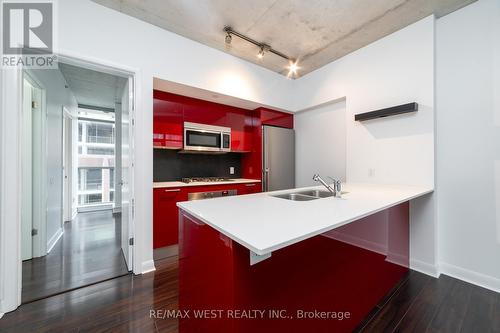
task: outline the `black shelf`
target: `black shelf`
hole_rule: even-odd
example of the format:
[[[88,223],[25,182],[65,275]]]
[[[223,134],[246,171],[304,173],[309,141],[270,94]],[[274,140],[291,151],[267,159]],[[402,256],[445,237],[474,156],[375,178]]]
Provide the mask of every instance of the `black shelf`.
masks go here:
[[[392,107],[368,112],[355,115],[355,121],[361,121],[373,119],[386,117],[396,115],[418,111],[418,103],[415,102]]]

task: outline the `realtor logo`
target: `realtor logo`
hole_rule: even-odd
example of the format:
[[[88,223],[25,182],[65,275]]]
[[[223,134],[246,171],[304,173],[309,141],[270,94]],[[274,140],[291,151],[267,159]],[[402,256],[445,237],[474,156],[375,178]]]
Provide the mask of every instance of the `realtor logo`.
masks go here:
[[[2,1],[2,47],[3,53],[2,66],[15,66],[21,64],[24,66],[41,68],[52,67],[55,58],[52,54],[54,45],[54,4],[52,1],[36,2],[17,2]]]

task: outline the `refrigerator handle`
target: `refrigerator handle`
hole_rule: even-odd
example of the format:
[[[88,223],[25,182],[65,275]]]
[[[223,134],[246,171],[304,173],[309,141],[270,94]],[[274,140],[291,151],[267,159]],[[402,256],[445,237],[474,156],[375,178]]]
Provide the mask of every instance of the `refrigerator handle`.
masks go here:
[[[270,172],[269,168],[265,168],[264,171],[264,190],[266,193],[269,189],[269,170]]]

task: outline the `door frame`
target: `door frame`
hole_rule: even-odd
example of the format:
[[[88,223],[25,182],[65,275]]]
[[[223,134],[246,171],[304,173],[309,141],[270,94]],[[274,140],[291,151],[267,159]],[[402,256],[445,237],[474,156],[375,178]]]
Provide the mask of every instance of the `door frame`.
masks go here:
[[[47,254],[47,238],[46,234],[47,220],[47,119],[46,94],[45,87],[32,75],[28,69],[24,69],[22,72],[22,80],[27,80],[32,86],[34,88],[39,90],[41,95],[40,98],[40,132],[42,139],[38,148],[40,149],[39,168],[39,174],[37,177],[33,177],[32,188],[36,181],[38,184],[38,192],[33,194],[33,202],[40,201],[39,210],[32,209],[33,215],[39,217],[38,224],[38,233],[37,237],[32,237],[32,258],[40,257]],[[36,151],[35,146],[32,146],[32,154]],[[20,134],[22,137],[22,128]],[[37,225],[33,224],[33,228]]]
[[[22,99],[23,68],[19,66],[11,69],[0,69],[0,183],[0,317],[6,312],[15,310],[21,303],[22,272],[21,249],[21,193],[20,188],[21,178],[20,163],[21,165],[20,142]],[[82,67],[120,76],[131,77],[134,86],[131,116],[134,121],[140,104],[141,105],[140,95],[141,70],[99,59],[84,57],[78,54],[61,52],[56,54],[59,62]],[[132,269],[133,274],[141,274],[145,272],[143,265],[144,250],[142,245],[146,236],[135,221],[135,213],[131,217],[129,227],[137,245],[133,247],[132,256],[133,260]],[[131,141],[137,146],[138,139],[135,134],[137,122],[133,121],[131,128]],[[131,172],[135,174],[135,152],[133,151],[130,161],[131,165]],[[135,189],[139,188],[134,184],[131,196],[135,201],[136,196]],[[150,270],[155,270],[153,265]],[[134,183],[138,178],[134,177]],[[8,190],[10,195],[5,194]]]
[[[62,153],[64,166],[62,174],[62,201],[61,206],[63,210],[62,213],[62,220],[61,227],[64,231],[64,222],[70,222],[73,218],[73,198],[75,194],[73,191],[73,182],[75,181],[73,173],[73,153],[75,155],[73,137],[74,126],[73,121],[75,118],[69,111],[66,106],[62,105],[62,126],[63,130],[62,135]],[[65,180],[65,173],[67,176],[67,180]],[[64,214],[67,209],[67,215]]]

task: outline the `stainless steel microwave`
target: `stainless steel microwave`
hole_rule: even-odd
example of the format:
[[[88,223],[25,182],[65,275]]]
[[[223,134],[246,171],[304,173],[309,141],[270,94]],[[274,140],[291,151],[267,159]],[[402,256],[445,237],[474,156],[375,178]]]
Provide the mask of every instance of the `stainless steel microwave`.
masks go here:
[[[195,151],[224,152],[230,152],[231,136],[231,128],[218,126],[187,122],[184,122],[184,150]]]

